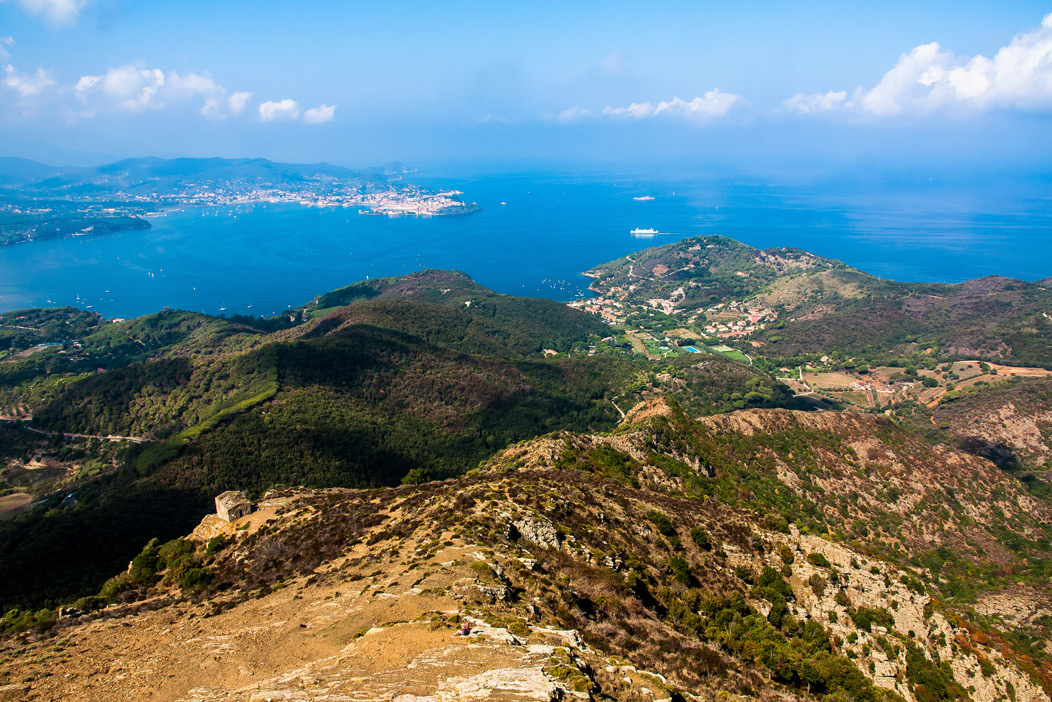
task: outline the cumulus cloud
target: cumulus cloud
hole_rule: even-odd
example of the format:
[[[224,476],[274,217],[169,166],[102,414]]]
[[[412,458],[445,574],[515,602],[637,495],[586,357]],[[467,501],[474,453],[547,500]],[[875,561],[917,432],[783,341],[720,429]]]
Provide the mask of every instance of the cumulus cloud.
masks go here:
[[[234,114],[240,114],[244,109],[252,95],[252,92],[239,91],[231,94],[227,100],[227,105],[230,112]]]
[[[259,111],[260,120],[265,122],[281,120],[294,120],[298,118],[300,113],[298,104],[295,100],[289,99],[285,99],[278,101],[266,101],[260,104],[258,109]]]
[[[236,92],[230,96],[224,87],[209,76],[193,72],[182,74],[176,71],[165,72],[159,69],[128,65],[110,68],[103,74],[82,76],[73,87],[74,95],[85,108],[80,114],[87,116],[101,110],[113,109],[122,111],[141,112],[195,102],[200,102],[199,113],[208,118],[216,119],[239,113],[249,98],[251,93]]]
[[[302,118],[305,123],[315,125],[325,123],[333,120],[336,106],[323,104],[305,111]]]
[[[4,68],[4,74],[3,85],[14,90],[23,97],[30,97],[38,95],[46,88],[56,84],[50,73],[39,67],[34,74],[25,74],[18,71],[14,66],[7,64]]]
[[[0,38],[0,71],[3,77],[0,81],[0,85],[15,92],[19,98],[22,105],[29,104],[29,99],[39,95],[47,88],[57,84],[49,71],[39,67],[34,73],[23,73],[9,62],[11,55],[8,47],[12,47],[16,44],[12,37],[8,36]]]
[[[64,24],[73,22],[82,9],[88,4],[87,0],[21,0],[20,4],[27,13],[33,15],[42,15],[50,22],[58,24]]]
[[[817,94],[807,95],[800,93],[784,101],[784,106],[791,111],[803,114],[807,114],[834,110],[842,106],[847,97],[847,91],[830,91],[824,94]]]
[[[669,101],[633,103],[627,106],[617,107],[607,106],[601,111],[602,116],[638,119],[666,116],[699,122],[707,121],[725,116],[733,108],[744,100],[742,96],[713,89],[700,96],[688,101],[676,97]]]
[[[998,108],[1034,109],[1052,106],[1052,14],[1048,14],[1037,29],[1018,35],[991,58],[981,55],[961,60],[935,42],[921,45],[901,55],[898,61],[873,88],[857,88],[850,99],[838,99],[843,93],[830,92],[823,95],[797,95],[783,103],[788,109],[803,113],[845,109],[876,116],[890,116],[906,114],[924,114],[946,109],[982,110]]]
[[[90,118],[114,112],[145,113],[166,109],[195,109],[204,117],[210,119],[224,119],[244,113],[251,103],[253,93],[246,91],[229,91],[207,73],[167,71],[138,64],[110,67],[103,72],[83,75],[73,83],[60,84],[46,68],[38,68],[30,74],[20,71],[10,60],[15,41],[10,36],[0,36],[0,111],[11,106],[10,112],[25,117],[38,113],[42,106],[49,105],[67,120]],[[267,101],[257,106],[260,121],[297,120],[301,117],[299,105],[294,99]],[[313,126],[334,120],[336,106],[325,103],[302,112],[303,122]]]

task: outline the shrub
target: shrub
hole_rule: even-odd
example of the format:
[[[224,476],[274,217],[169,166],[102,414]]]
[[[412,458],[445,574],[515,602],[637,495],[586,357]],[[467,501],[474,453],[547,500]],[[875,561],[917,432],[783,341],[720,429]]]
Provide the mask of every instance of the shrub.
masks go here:
[[[807,557],[808,562],[817,567],[830,568],[831,564],[823,554],[815,552],[816,553],[809,553]]]
[[[430,468],[426,467],[416,467],[409,471],[401,480],[402,485],[417,485],[430,482],[434,479]]]
[[[849,609],[848,614],[858,628],[868,632],[872,630],[872,625],[875,624],[882,626],[890,630],[894,625],[894,620],[887,609],[860,606],[856,609]]]
[[[669,567],[673,577],[675,580],[685,586],[690,586],[692,581],[689,565],[686,559],[679,555],[670,557],[669,563]]]
[[[180,578],[180,586],[185,590],[194,590],[202,588],[210,582],[211,578],[210,572],[204,568],[197,567],[193,568],[189,568],[183,572]]]
[[[779,556],[785,565],[791,565],[795,560],[795,556],[791,548],[787,544],[782,544],[778,550]]]
[[[213,555],[223,549],[230,543],[230,539],[225,535],[217,535],[208,541],[206,545],[205,551],[207,555]]]
[[[828,582],[821,576],[817,574],[812,574],[807,582],[817,597],[822,597],[825,591]]]
[[[676,533],[672,523],[668,516],[663,513],[656,510],[649,510],[647,516],[654,525],[658,532],[665,536],[670,536]]]
[[[772,530],[787,534],[789,533],[789,522],[782,514],[770,513],[765,516],[764,523],[767,528]]]
[[[490,566],[483,561],[478,561],[476,560],[469,564],[469,568],[473,571],[478,579],[486,581],[493,581],[495,578],[494,573]]]
[[[708,551],[712,549],[712,545],[709,537],[705,531],[698,527],[693,527],[690,532],[691,538],[700,550]]]

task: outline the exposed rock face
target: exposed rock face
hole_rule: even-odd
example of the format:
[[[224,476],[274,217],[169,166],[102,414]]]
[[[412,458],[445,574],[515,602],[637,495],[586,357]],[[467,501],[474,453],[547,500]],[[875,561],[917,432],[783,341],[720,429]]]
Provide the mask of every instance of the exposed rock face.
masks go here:
[[[510,522],[516,533],[527,542],[545,548],[558,549],[560,545],[559,533],[551,523],[545,519],[523,517]],[[511,532],[511,536],[516,535]]]
[[[966,443],[973,442],[969,449],[989,457],[1004,468],[1038,470],[1052,468],[1052,380],[1029,378],[1004,383],[941,405],[934,412],[933,421]]]
[[[206,542],[218,536],[230,536],[236,534],[236,527],[228,521],[224,520],[215,514],[205,515],[202,521],[193,531],[188,538],[201,542]]]

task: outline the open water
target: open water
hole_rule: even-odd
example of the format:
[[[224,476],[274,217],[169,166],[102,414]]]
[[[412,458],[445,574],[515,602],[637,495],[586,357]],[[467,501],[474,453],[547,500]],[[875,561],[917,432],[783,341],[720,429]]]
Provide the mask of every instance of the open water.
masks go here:
[[[790,246],[840,260],[876,275],[900,280],[954,282],[995,274],[1035,281],[1052,275],[1052,187],[1048,178],[998,184],[918,182],[889,184],[840,182],[800,185],[731,179],[647,178],[631,175],[533,174],[450,177],[409,176],[414,183],[463,189],[465,199],[478,202],[483,210],[469,216],[394,219],[359,215],[352,209],[319,209],[288,205],[194,208],[153,219],[153,229],[113,235],[45,241],[0,248],[0,311],[33,306],[74,305],[114,317],[132,317],[168,306],[209,313],[272,315],[327,291],[370,277],[397,275],[425,268],[459,269],[496,291],[568,300],[587,293],[588,279],[579,274],[592,266],[644,248],[699,234],[723,234],[757,247]],[[663,234],[650,239],[633,238],[628,232],[635,227],[659,229]],[[633,200],[649,194],[654,201]]]

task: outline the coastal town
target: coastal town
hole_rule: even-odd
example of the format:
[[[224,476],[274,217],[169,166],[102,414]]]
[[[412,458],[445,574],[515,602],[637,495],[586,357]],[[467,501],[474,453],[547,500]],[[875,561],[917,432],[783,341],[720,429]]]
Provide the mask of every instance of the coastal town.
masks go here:
[[[159,198],[155,196],[133,196],[130,202],[183,206],[226,206],[265,203],[274,204],[283,203],[325,208],[333,207],[358,208],[359,214],[384,215],[393,217],[410,216],[428,217],[455,214],[465,214],[478,210],[478,205],[457,199],[464,193],[457,190],[432,191],[419,186],[407,184],[390,185],[379,190],[355,185],[335,186],[331,184],[323,188],[292,188],[274,187],[256,188],[246,191],[234,188],[215,188],[205,185],[197,186]]]
[[[111,167],[66,173],[58,170],[53,178],[20,186],[0,185],[0,245],[71,236],[96,235],[151,227],[148,218],[162,216],[172,210],[191,207],[221,207],[263,204],[281,204],[323,208],[354,208],[359,214],[395,217],[427,217],[471,214],[479,209],[478,204],[462,200],[463,192],[453,189],[436,190],[402,181],[403,170],[352,171],[320,164],[315,167],[287,166],[283,164],[220,161],[214,164],[169,164],[162,161],[132,160],[115,173]],[[132,172],[142,175],[132,179]]]

